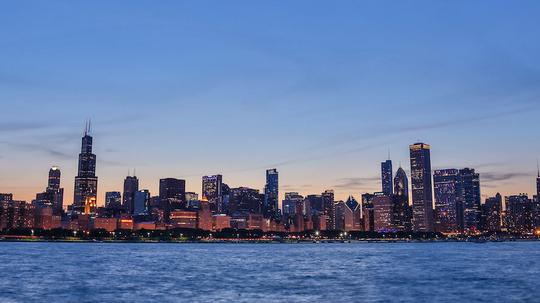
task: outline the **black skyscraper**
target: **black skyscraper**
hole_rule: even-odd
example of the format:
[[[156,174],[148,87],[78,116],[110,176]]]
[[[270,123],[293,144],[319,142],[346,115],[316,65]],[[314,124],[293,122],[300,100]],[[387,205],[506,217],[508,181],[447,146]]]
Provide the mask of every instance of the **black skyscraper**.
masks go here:
[[[159,194],[160,200],[164,201],[168,199],[170,206],[173,208],[171,209],[182,208],[185,206],[185,197],[186,189],[185,191],[186,185],[185,180],[172,178],[160,179]]]
[[[480,180],[479,174],[473,169],[466,168],[459,170],[459,176],[458,174],[459,187],[458,200],[463,209],[463,217],[461,229],[465,231],[473,231],[478,230],[481,213],[481,203]]]
[[[279,177],[278,173],[276,169],[270,169],[266,171],[266,179],[264,203],[264,213],[265,217],[270,218],[275,218],[279,217],[279,213],[278,209],[279,209],[278,203],[279,199]]]
[[[387,161],[381,163],[381,170],[382,190],[383,194],[387,196],[391,196],[393,193],[393,176],[392,161],[390,160],[385,160]]]
[[[540,204],[540,168],[538,168],[537,176],[536,181],[537,193],[536,198],[537,196],[537,203]]]
[[[97,202],[97,191],[98,179],[95,174],[96,166],[96,155],[92,153],[93,138],[89,134],[91,130],[91,124],[87,123],[82,140],[81,154],[79,154],[78,169],[78,173],[75,178],[74,195],[74,200],[73,204],[74,210],[87,212],[92,212],[96,206]]]
[[[128,213],[132,214],[135,208],[135,195],[139,190],[139,181],[137,177],[135,176],[127,176],[124,181],[123,200],[123,206],[127,213]]]
[[[48,181],[48,185],[46,191],[51,197],[54,212],[57,214],[61,213],[63,209],[63,199],[64,189],[60,187],[61,172],[58,167],[54,166],[49,171]]]
[[[412,183],[413,230],[419,232],[427,232],[434,231],[434,224],[432,196],[432,180],[430,154],[430,146],[427,144],[421,143],[417,143],[410,146],[411,175]]]

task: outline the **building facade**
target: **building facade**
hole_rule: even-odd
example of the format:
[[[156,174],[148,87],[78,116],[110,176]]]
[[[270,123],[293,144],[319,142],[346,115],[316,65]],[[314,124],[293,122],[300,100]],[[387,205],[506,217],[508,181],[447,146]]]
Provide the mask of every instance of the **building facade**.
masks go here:
[[[93,138],[90,134],[91,128],[89,123],[87,123],[82,140],[81,150],[78,161],[78,173],[75,179],[74,191],[73,210],[80,212],[89,213],[93,212],[97,205],[97,200],[98,178],[96,175],[96,155],[92,153],[93,143]]]
[[[421,232],[429,232],[434,231],[434,222],[432,194],[432,179],[431,170],[430,147],[428,144],[421,143],[417,143],[410,146],[411,177],[412,189],[413,226],[414,231]]]
[[[381,175],[382,187],[382,191],[385,195],[389,196],[393,195],[393,176],[392,161],[390,160],[385,160],[387,161],[381,163]]]

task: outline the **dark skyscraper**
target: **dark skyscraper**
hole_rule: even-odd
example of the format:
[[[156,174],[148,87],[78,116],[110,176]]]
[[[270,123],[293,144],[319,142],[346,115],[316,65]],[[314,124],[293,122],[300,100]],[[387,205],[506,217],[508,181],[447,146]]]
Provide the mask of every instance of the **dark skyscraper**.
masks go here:
[[[215,213],[223,213],[224,211],[223,203],[222,186],[222,175],[215,175],[211,176],[202,176],[202,199],[208,201],[209,205],[211,211]]]
[[[497,232],[501,230],[502,224],[502,197],[498,192],[495,197],[487,198],[482,208],[484,221],[483,224],[483,230],[491,232]]]
[[[134,213],[135,207],[135,195],[139,190],[139,181],[137,177],[135,176],[127,176],[124,181],[123,196],[123,206],[126,211],[126,212],[131,214]]]
[[[63,210],[63,199],[64,189],[60,187],[61,172],[59,168],[54,165],[49,171],[48,180],[48,184],[45,192],[39,193],[36,195],[36,199],[32,202],[39,207],[52,207],[54,214],[61,214]]]
[[[391,196],[393,193],[393,176],[392,161],[390,160],[385,160],[387,161],[381,163],[381,170],[382,190],[383,194],[387,196]]]
[[[461,207],[458,203],[459,191],[459,171],[456,169],[444,169],[442,170],[436,170],[433,177],[434,181],[435,199],[435,215],[437,231],[444,232],[456,232],[460,229],[459,227],[461,220],[459,213],[461,213]]]
[[[160,200],[170,200],[175,208],[181,208],[185,201],[186,185],[185,180],[172,178],[160,179],[159,194]]]
[[[336,229],[335,218],[334,199],[335,199],[333,190],[327,190],[322,193],[322,197],[323,213],[326,216],[327,220],[326,226],[328,230],[334,230]]]
[[[540,205],[540,167],[538,167],[536,182],[537,192],[537,196],[536,194],[537,199],[537,203],[539,203]]]
[[[413,230],[419,232],[428,232],[434,230],[434,224],[432,196],[432,184],[430,152],[430,145],[422,143],[417,143],[410,146],[411,175],[412,191],[413,223]]]
[[[398,196],[404,197],[408,203],[409,197],[409,183],[408,178],[405,171],[400,167],[397,171],[396,175],[394,179],[394,194]]]
[[[459,228],[464,231],[473,231],[478,230],[481,212],[481,203],[480,180],[479,174],[477,174],[474,169],[467,168],[459,170],[459,191],[458,195],[459,203],[462,207],[463,211],[463,215],[462,226]]]
[[[95,173],[96,167],[96,155],[92,153],[93,138],[89,135],[91,131],[91,124],[88,122],[85,128],[84,135],[82,139],[81,153],[79,154],[78,169],[78,173],[75,178],[74,195],[74,200],[73,204],[74,210],[87,213],[93,212],[97,205],[97,193],[98,179]]]
[[[279,177],[277,169],[270,169],[266,171],[266,182],[264,196],[265,194],[264,201],[264,213],[265,217],[270,218],[277,218],[279,215],[279,207],[278,203],[279,199]]]

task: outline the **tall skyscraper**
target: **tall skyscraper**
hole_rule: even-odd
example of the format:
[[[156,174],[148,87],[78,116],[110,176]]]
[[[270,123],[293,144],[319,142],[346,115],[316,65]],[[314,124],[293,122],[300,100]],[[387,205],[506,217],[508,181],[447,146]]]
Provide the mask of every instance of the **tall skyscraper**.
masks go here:
[[[82,140],[81,153],[79,154],[78,167],[78,173],[75,179],[74,194],[73,209],[76,211],[88,213],[93,212],[97,205],[97,194],[98,178],[95,173],[96,169],[96,155],[92,153],[93,138],[90,136],[91,128],[90,122],[87,122]]]
[[[335,230],[336,228],[335,220],[334,195],[334,191],[332,190],[327,190],[322,193],[323,214],[326,216],[327,219],[326,226],[328,230]]]
[[[37,194],[33,204],[39,208],[48,207],[52,208],[53,213],[57,215],[61,214],[63,210],[63,197],[64,189],[60,187],[61,173],[59,167],[53,166],[49,171],[48,180],[48,184],[44,192]]]
[[[127,213],[133,214],[134,213],[135,205],[135,195],[139,190],[139,181],[137,177],[135,176],[127,176],[124,181],[123,196],[123,206]]]
[[[381,163],[381,173],[382,187],[382,191],[384,195],[389,196],[393,195],[393,176],[392,161],[390,160],[385,160],[387,161]]]
[[[411,175],[412,185],[413,228],[413,230],[419,232],[427,232],[434,231],[434,225],[432,193],[432,178],[431,171],[430,148],[429,144],[417,143],[410,146]]]
[[[404,172],[403,168],[399,167],[399,168],[394,179],[394,194],[398,196],[404,197],[408,203],[409,197],[409,185],[408,178],[405,171]]]
[[[222,186],[222,175],[215,175],[211,176],[202,176],[202,199],[208,200],[209,206],[211,211],[215,213],[223,213],[224,211],[223,203]]]
[[[473,231],[478,230],[481,212],[481,202],[480,181],[480,177],[478,173],[476,173],[474,169],[467,168],[459,170],[459,181],[459,205],[462,205],[463,211],[463,217],[461,229],[465,231]]]
[[[537,193],[536,198],[537,196],[537,203],[539,203],[540,205],[540,165],[537,169],[537,176],[536,181]]]
[[[456,169],[444,169],[440,170],[436,170],[433,177],[434,181],[435,199],[435,211],[436,227],[437,231],[446,233],[459,231],[462,220],[461,216],[462,212],[462,205],[458,205],[458,199],[460,191],[459,180],[459,171]]]
[[[279,177],[277,169],[270,169],[266,171],[266,182],[264,196],[265,194],[264,201],[264,213],[265,217],[270,218],[277,218],[279,214],[279,204],[278,206],[279,200]]]

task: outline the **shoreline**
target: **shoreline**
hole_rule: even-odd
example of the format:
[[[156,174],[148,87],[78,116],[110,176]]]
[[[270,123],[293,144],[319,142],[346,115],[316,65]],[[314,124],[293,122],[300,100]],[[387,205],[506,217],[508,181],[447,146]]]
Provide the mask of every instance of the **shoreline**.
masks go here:
[[[105,244],[399,244],[410,243],[408,244],[445,243],[470,243],[474,244],[520,242],[538,242],[540,239],[509,239],[489,240],[467,239],[462,240],[452,239],[440,240],[442,239],[424,240],[409,240],[405,239],[385,240],[372,239],[346,240],[337,239],[321,240],[250,240],[246,239],[232,240],[217,240],[213,241],[203,240],[196,241],[184,240],[172,240],[168,241],[156,240],[114,240],[82,239],[78,240],[62,239],[0,239],[0,243],[31,243],[82,243]]]

